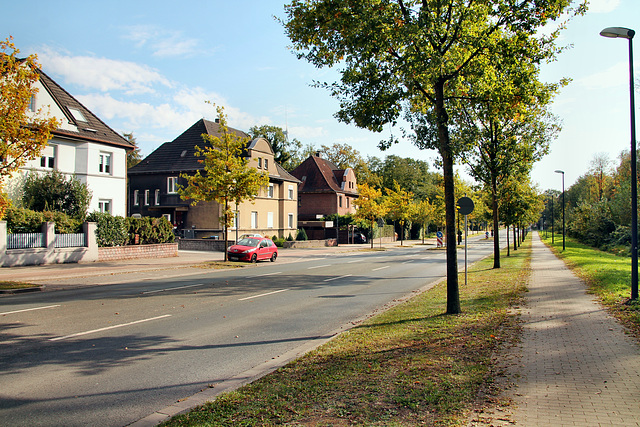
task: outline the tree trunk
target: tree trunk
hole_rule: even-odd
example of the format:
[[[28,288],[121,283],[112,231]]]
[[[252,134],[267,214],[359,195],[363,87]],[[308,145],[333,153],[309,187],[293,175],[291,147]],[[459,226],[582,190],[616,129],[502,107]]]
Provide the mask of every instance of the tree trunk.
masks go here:
[[[228,261],[228,256],[227,252],[228,244],[228,230],[227,226],[228,220],[227,216],[228,208],[228,202],[229,201],[225,200],[225,204],[224,225],[223,223],[224,231],[223,230],[224,238],[224,262]]]
[[[507,225],[506,229],[507,247],[507,256],[510,256],[510,250],[509,233],[509,225]]]
[[[513,236],[514,250],[515,252],[518,248],[517,247],[517,234],[515,223],[512,228],[513,230]]]
[[[436,102],[435,104],[438,126],[439,151],[442,158],[444,184],[446,231],[447,280],[447,314],[457,314],[461,312],[459,293],[456,237],[455,220],[456,216],[455,189],[454,180],[453,157],[452,149],[450,143],[448,128],[448,116],[444,106],[444,81],[439,81],[434,85]]]
[[[499,218],[497,190],[497,181],[494,174],[491,179],[492,183],[492,202],[493,214],[494,246],[494,263],[493,268],[501,268],[500,259],[499,232]]]

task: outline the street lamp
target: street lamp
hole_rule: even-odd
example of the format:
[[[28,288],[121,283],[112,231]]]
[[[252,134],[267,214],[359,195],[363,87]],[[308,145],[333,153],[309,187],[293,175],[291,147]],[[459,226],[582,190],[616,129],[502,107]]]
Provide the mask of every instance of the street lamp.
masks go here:
[[[561,170],[555,170],[555,173],[559,173],[562,174],[562,209],[563,227],[562,225],[563,233],[563,252],[565,249],[565,195],[564,176],[565,172]]]
[[[631,135],[631,215],[631,253],[632,259],[631,296],[632,300],[638,300],[638,244],[637,215],[637,183],[636,160],[636,140],[635,117],[634,82],[632,40],[636,31],[627,28],[617,27],[609,27],[601,31],[600,35],[610,38],[626,38],[629,42],[629,68],[630,90],[630,113]]]

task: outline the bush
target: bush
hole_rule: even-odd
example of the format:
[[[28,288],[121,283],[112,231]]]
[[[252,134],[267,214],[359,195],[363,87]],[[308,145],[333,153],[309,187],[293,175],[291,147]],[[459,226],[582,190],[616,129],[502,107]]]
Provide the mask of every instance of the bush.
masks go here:
[[[55,222],[55,230],[57,234],[74,233],[79,232],[82,227],[82,221],[79,219],[74,219],[62,212],[39,212],[28,209],[11,207],[7,209],[4,219],[7,221],[7,231],[10,233],[25,233],[40,232],[43,222]]]
[[[292,233],[289,233],[287,238],[285,239],[288,241],[292,241],[294,240],[291,234]]]
[[[308,238],[305,230],[303,229],[305,228],[300,228],[297,233],[296,240],[299,241],[304,241],[308,240]]]
[[[120,246],[125,245],[128,239],[128,230],[126,222],[124,218],[119,216],[113,216],[109,213],[93,212],[87,216],[87,221],[96,223],[96,239],[99,247]]]
[[[173,233],[173,227],[166,218],[162,217],[155,218],[153,217],[147,217],[139,218],[127,217],[126,221],[128,233],[128,237],[127,244],[135,244],[135,235],[137,234],[139,238],[138,244],[146,244],[169,243],[174,241],[175,237]]]
[[[57,170],[53,170],[45,174],[40,174],[32,172],[27,175],[23,185],[23,191],[22,202],[24,207],[30,209],[37,211],[50,211],[65,212],[71,217],[83,220],[86,215],[91,198],[91,192],[88,188],[87,184],[81,182],[75,177],[69,177]]]

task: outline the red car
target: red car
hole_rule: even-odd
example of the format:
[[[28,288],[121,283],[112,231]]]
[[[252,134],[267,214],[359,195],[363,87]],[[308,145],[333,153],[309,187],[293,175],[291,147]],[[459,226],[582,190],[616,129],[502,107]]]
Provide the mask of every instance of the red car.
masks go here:
[[[247,237],[239,240],[237,244],[229,247],[227,253],[229,261],[249,261],[254,263],[260,260],[265,260],[269,259],[272,263],[276,260],[278,253],[277,247],[276,246],[271,239],[263,237]]]

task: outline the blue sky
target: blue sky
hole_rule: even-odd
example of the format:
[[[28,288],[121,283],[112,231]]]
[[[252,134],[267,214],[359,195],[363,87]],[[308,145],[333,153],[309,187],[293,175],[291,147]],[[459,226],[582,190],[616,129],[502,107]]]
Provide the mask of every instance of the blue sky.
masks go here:
[[[335,70],[318,70],[292,53],[282,27],[273,17],[284,17],[284,2],[268,0],[223,0],[169,2],[162,0],[58,1],[23,0],[4,3],[0,18],[1,38],[12,35],[22,55],[37,53],[44,71],[119,133],[133,132],[145,156],[163,142],[172,140],[200,118],[214,119],[216,113],[206,100],[225,106],[231,127],[246,130],[255,125],[269,124],[289,128],[290,137],[315,146],[348,143],[362,154],[381,157],[391,154],[424,160],[433,165],[434,152],[419,150],[405,141],[384,152],[377,148],[378,141],[388,138],[390,130],[377,134],[338,122],[333,116],[338,107],[326,90],[309,87],[313,80],[333,82],[338,77]],[[640,30],[640,0],[591,0],[590,11],[584,16],[575,18],[563,33],[560,44],[573,46],[560,55],[557,62],[544,66],[542,76],[547,82],[570,76],[573,80],[556,99],[553,110],[563,121],[563,131],[551,146],[551,153],[535,166],[532,176],[541,189],[561,189],[561,179],[553,170],[564,169],[566,187],[587,171],[595,153],[606,153],[612,161],[630,145],[629,116],[628,41],[621,39],[606,39],[598,35],[604,27],[619,26]],[[640,81],[638,35],[634,47],[636,80]]]

